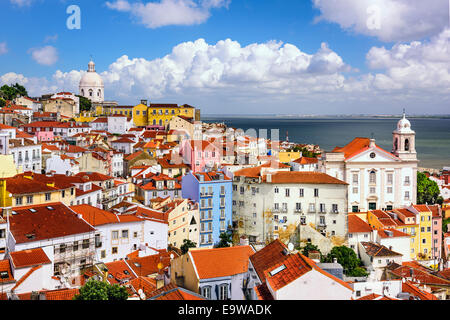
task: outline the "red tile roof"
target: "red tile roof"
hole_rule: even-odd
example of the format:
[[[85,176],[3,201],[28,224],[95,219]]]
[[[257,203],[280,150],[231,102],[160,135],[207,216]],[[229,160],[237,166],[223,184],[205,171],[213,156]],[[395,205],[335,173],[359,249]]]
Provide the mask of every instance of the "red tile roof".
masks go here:
[[[368,233],[372,232],[372,229],[369,224],[364,221],[356,215],[348,215],[348,233]]]
[[[402,292],[406,292],[409,293],[414,296],[419,298],[421,300],[439,300],[437,297],[432,294],[420,289],[413,284],[413,283],[409,281],[405,281],[407,282],[402,283]]]
[[[271,174],[271,182],[267,182],[267,175],[263,176],[263,181],[267,183],[278,184],[328,184],[345,185],[349,185],[345,182],[328,175],[324,173],[316,172],[305,172],[283,171],[279,171]]]
[[[13,210],[17,213],[10,216],[10,229],[17,243],[22,243],[31,242],[56,238],[95,231],[95,229],[77,216],[77,214],[61,203],[47,203],[49,204],[36,205],[17,208]],[[33,209],[34,213],[29,209]]]
[[[12,275],[11,267],[10,262],[7,258],[6,260],[0,260],[0,273],[3,272],[7,272],[7,277],[0,277],[0,283],[3,284],[7,283],[11,283],[15,281],[14,277]]]
[[[10,253],[11,261],[16,269],[38,265],[52,263],[48,257],[45,253],[42,248],[37,248],[35,249],[31,249],[19,251],[12,252]]]
[[[224,248],[202,249],[190,250],[188,254],[192,257],[192,261],[196,268],[199,279],[203,279],[216,278],[234,275],[246,272],[248,269],[248,265],[249,257],[255,252],[251,246],[237,246],[235,247]]]
[[[107,280],[110,284],[114,284],[119,283],[122,281],[131,280],[136,278],[136,276],[125,260],[120,260],[112,262],[106,263],[105,264],[105,265],[108,270],[108,275]]]
[[[206,300],[206,299],[195,293],[187,290],[183,288],[180,288],[173,284],[170,284],[166,286],[155,291],[150,296],[146,297],[152,300],[186,300],[190,301],[197,300]]]

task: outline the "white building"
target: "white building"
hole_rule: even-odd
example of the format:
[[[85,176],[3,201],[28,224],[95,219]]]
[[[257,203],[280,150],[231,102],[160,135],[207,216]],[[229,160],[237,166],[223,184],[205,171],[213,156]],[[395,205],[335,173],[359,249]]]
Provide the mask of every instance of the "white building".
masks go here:
[[[88,65],[88,71],[83,76],[80,81],[79,86],[79,91],[80,95],[91,100],[93,102],[100,102],[98,103],[104,102],[104,85],[103,81],[101,77],[95,70],[95,63],[91,60]]]
[[[307,225],[313,224],[318,232],[327,237],[339,237],[345,240],[347,233],[347,187],[346,183],[323,173],[315,172],[263,171],[270,168],[260,167],[243,169],[234,173],[233,190],[233,222],[238,231],[239,236],[245,235],[249,238],[250,243],[264,241],[272,236],[277,237],[278,233],[290,226]]]
[[[376,281],[355,282],[351,282],[350,285],[354,291],[352,297],[354,300],[364,297],[368,295],[377,295],[391,298],[396,299],[402,291],[402,280],[400,279],[398,280]]]
[[[96,261],[100,261],[106,263],[123,259],[130,253],[139,249],[147,243],[152,247],[158,249],[167,249],[167,224],[163,222],[153,220],[149,218],[144,220],[140,215],[128,214],[117,214],[99,209],[88,205],[71,206],[71,209],[83,216],[83,218],[96,228],[95,244],[96,252]],[[155,230],[160,238],[155,241],[154,237]],[[151,211],[147,209],[147,214]],[[153,235],[149,230],[153,230]]]
[[[385,246],[372,242],[359,242],[359,251],[361,260],[367,269],[370,273],[369,278],[376,281],[380,281],[384,273],[386,267],[391,263],[402,264],[402,254],[391,250]]]
[[[397,128],[393,133],[393,148],[392,153],[384,150],[377,146],[374,139],[362,138],[356,138],[343,148],[336,147],[333,151],[324,154],[319,166],[321,171],[348,183],[348,206],[354,212],[364,212],[369,210],[382,209],[390,210],[397,208],[406,207],[417,202],[417,168],[418,162],[415,147],[415,132],[411,129],[411,125],[405,116],[398,123]]]
[[[119,115],[114,115],[112,116],[108,116],[107,119],[107,130],[109,133],[116,134],[125,134],[130,129],[132,125],[131,121],[129,121],[127,116]]]

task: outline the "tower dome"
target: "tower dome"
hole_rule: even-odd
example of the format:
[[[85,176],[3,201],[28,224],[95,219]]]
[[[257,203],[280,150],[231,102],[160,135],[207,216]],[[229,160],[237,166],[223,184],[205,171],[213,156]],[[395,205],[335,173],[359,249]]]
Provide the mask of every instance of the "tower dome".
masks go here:
[[[398,121],[397,126],[397,130],[395,130],[399,133],[414,133],[414,132],[411,128],[411,124],[409,120],[407,119],[406,118],[406,114],[404,111],[403,116],[403,118]]]
[[[95,70],[95,63],[91,60],[88,65],[88,69],[81,79],[79,85],[79,93],[80,95],[89,99],[93,102],[104,102],[104,85],[103,81],[101,77]]]

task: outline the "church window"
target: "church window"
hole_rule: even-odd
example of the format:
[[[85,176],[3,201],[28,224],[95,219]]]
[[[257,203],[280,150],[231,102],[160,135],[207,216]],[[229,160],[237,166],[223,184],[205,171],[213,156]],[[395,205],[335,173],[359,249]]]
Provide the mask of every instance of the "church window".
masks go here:
[[[398,138],[395,139],[394,148],[396,150],[398,150]]]
[[[98,94],[97,94],[99,98],[101,95],[101,90],[98,90]]]
[[[410,149],[410,144],[409,139],[406,139],[405,142],[405,151],[409,151]]]
[[[93,91],[91,90],[89,90],[89,96],[92,97],[93,95]]]
[[[375,184],[376,182],[376,173],[375,171],[371,171],[370,174],[370,182],[371,184]]]

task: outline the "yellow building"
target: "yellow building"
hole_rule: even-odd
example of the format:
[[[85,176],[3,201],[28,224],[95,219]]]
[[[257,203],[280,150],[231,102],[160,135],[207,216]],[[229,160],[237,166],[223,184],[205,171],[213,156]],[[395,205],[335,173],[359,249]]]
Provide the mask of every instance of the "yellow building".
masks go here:
[[[279,162],[282,163],[288,163],[295,160],[299,159],[302,155],[302,153],[300,152],[294,152],[280,151],[278,155],[279,157]]]
[[[172,118],[176,116],[184,117],[190,119],[194,119],[196,116],[196,112],[195,108],[189,105],[183,105],[179,106],[176,104],[147,104],[147,100],[141,100],[141,103],[135,106],[95,106],[95,113],[97,116],[118,115],[124,115],[133,118],[134,125],[137,127],[145,127],[149,126],[160,127],[166,127]]]
[[[425,260],[429,259],[432,252],[432,212],[424,206],[419,206],[415,205],[407,209],[396,209],[391,212],[391,214],[380,210],[369,211],[367,214],[367,222],[373,229],[395,229],[411,236],[410,244],[411,252],[410,258],[416,260]]]
[[[81,113],[78,117],[74,118],[75,121],[79,123],[89,123],[93,121],[98,118],[95,115],[95,114],[88,112],[83,112],[85,113]]]
[[[5,206],[19,207],[43,204],[53,202],[61,202],[68,206],[72,205],[75,199],[75,186],[68,186],[63,188],[59,187],[56,187],[54,183],[47,183],[33,179],[33,174],[21,174],[12,178],[8,178],[3,180],[1,188],[0,189],[2,201]]]

